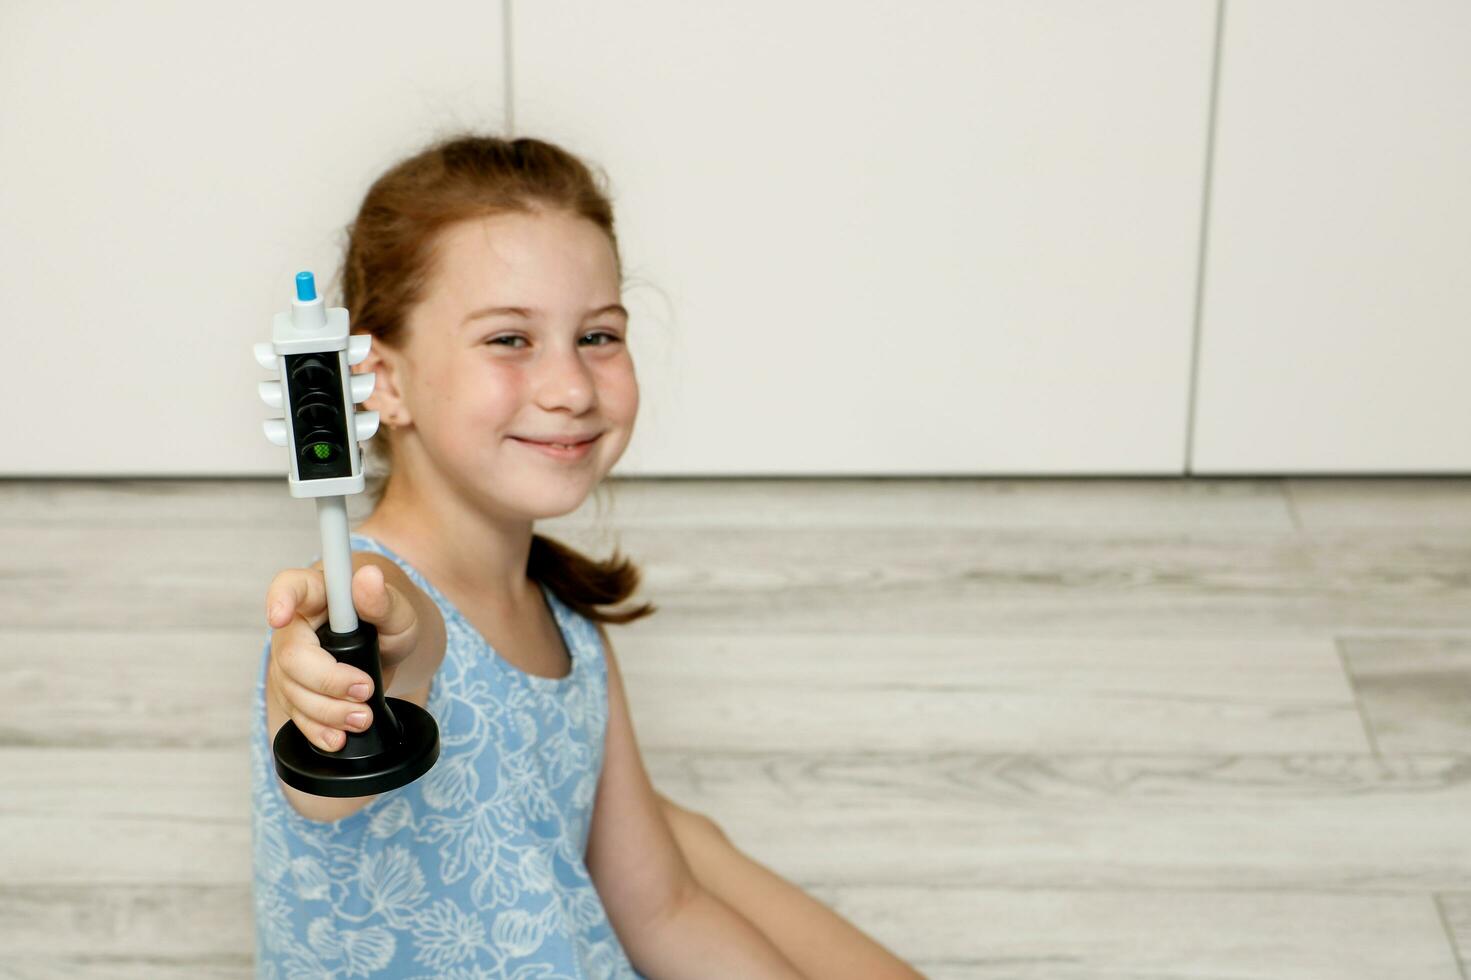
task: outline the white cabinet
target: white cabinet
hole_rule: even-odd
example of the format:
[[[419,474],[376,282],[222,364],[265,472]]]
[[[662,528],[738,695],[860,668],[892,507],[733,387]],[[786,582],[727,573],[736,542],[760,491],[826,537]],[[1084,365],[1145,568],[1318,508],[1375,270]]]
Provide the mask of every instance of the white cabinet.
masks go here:
[[[1471,470],[1471,184],[1471,6],[1460,0],[1388,3],[1377,0],[1230,2],[1225,17],[1207,249],[1192,471],[1203,474],[1254,473],[1446,472]]]

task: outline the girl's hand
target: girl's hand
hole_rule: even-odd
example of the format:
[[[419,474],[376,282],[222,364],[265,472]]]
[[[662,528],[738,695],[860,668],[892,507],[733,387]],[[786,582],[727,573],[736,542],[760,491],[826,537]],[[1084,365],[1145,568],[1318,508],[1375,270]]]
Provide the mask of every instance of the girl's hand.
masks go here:
[[[267,620],[273,629],[266,681],[266,701],[272,724],[272,735],[287,720],[292,720],[310,741],[329,753],[343,747],[346,730],[363,731],[371,725],[371,709],[364,702],[372,693],[372,681],[367,673],[337,660],[319,644],[316,631],[328,619],[325,580],[319,563],[311,568],[285,569],[273,578],[266,595]],[[415,607],[398,589],[386,582],[383,570],[368,560],[355,569],[350,588],[358,616],[378,629],[381,672],[386,692],[397,666],[413,653],[423,632]]]

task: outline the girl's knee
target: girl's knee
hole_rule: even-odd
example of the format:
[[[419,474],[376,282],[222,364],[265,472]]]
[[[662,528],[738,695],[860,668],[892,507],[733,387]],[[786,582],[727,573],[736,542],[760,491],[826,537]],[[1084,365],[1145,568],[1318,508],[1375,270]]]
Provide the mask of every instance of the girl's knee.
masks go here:
[[[694,833],[725,840],[725,833],[716,822],[707,815],[681,807],[661,795],[661,800],[666,817],[672,825],[679,831]]]
[[[701,813],[686,811],[689,818],[693,820],[700,832],[709,836],[723,841],[727,839],[723,829],[710,817]]]

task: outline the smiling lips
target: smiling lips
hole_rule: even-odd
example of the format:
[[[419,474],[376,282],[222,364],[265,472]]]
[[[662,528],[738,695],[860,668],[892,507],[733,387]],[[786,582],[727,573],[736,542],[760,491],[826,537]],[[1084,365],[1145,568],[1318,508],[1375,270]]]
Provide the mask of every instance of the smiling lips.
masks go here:
[[[547,442],[520,438],[514,436],[510,437],[515,441],[557,459],[576,459],[585,456],[602,433],[599,433],[580,441],[564,442]]]
[[[596,439],[602,433],[596,433],[591,435],[574,435],[567,437],[559,437],[547,439],[534,439],[527,437],[511,437],[521,441],[537,443],[543,445],[551,445],[566,448]]]

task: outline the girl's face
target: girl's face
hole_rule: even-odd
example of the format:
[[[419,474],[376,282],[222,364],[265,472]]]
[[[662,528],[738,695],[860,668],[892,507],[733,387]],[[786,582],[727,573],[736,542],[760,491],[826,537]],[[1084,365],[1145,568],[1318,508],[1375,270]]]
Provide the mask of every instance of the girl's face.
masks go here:
[[[630,440],[638,408],[639,388],[627,343],[628,315],[620,304],[620,284],[615,255],[607,236],[593,223],[561,211],[515,213],[461,222],[443,230],[426,295],[409,317],[405,354],[411,365],[398,376],[399,411],[413,427],[398,434],[417,440],[419,451],[395,457],[422,456],[438,472],[415,477],[447,479],[458,493],[501,512],[533,520],[575,511],[621,456]],[[596,439],[573,456],[558,457],[524,441],[564,442]]]

